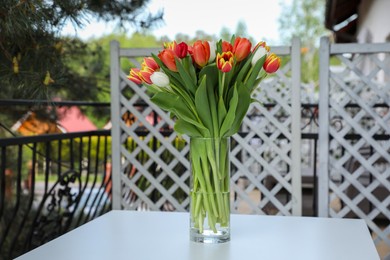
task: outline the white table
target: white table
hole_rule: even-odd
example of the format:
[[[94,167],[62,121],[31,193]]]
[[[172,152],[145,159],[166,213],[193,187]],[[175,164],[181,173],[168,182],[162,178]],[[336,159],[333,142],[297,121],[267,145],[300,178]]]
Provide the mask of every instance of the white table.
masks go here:
[[[247,215],[231,215],[231,241],[223,244],[200,244],[189,241],[189,213],[167,212],[112,211],[16,259],[20,260],[41,260],[48,259],[61,260],[80,259],[109,260],[113,259],[140,260],[208,260],[231,259],[244,260],[248,259],[275,260],[283,259],[292,260],[377,260],[379,257],[364,221],[355,219],[335,219],[304,217],[294,217]]]

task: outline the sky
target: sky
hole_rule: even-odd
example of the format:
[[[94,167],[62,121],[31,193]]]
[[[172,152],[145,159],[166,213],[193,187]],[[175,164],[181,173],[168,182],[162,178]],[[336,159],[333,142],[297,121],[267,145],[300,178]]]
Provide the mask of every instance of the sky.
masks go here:
[[[228,28],[232,33],[235,32],[237,25],[240,21],[245,23],[248,34],[257,41],[265,40],[270,44],[280,44],[278,29],[278,20],[281,10],[281,3],[291,3],[291,0],[240,0],[236,1],[230,0],[149,0],[148,8],[152,13],[160,10],[164,10],[164,21],[156,28],[152,32],[156,37],[166,36],[173,40],[177,33],[182,33],[194,37],[196,31],[201,30],[209,34],[219,35],[223,27]],[[103,22],[93,22],[76,31],[69,25],[63,30],[63,34],[68,35],[76,35],[82,39],[95,38],[112,32],[113,28],[113,24],[107,24]]]

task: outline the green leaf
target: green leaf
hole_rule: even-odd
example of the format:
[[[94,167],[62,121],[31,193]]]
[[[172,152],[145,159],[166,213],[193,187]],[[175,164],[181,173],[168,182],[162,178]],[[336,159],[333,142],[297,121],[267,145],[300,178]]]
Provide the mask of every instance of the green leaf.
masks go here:
[[[185,68],[188,72],[191,77],[192,80],[194,85],[197,87],[198,80],[197,77],[195,67],[193,64],[192,59],[190,56],[188,56],[182,59],[182,63]]]
[[[251,98],[249,90],[242,84],[241,84],[239,85],[238,85],[237,89],[239,104],[237,107],[236,112],[236,116],[232,125],[228,132],[224,135],[227,136],[231,136],[236,133],[237,133],[240,127],[244,117],[246,114],[248,110],[249,106],[251,102]]]
[[[177,119],[174,126],[174,130],[178,133],[182,135],[186,134],[191,137],[202,137],[202,135],[197,128],[193,125],[181,119]]]
[[[251,66],[252,57],[253,59],[253,54],[249,54],[251,55],[249,56],[244,64],[240,69],[240,70],[235,80],[239,83],[245,80],[244,76],[245,77],[249,71],[252,65]]]
[[[168,93],[164,92],[158,92],[151,97],[151,101],[161,108],[162,109],[171,112],[173,112],[173,104],[177,103],[177,102],[179,99],[179,97],[173,94]]]
[[[208,86],[213,85],[213,86],[217,86],[218,82],[218,79],[219,71],[215,63],[212,63],[202,68],[200,72],[199,73],[199,79],[201,79],[205,76],[203,75],[207,75],[207,82]]]
[[[207,88],[207,95],[210,106],[211,117],[212,123],[213,129],[212,127],[213,132],[213,136],[219,136],[218,114],[217,109],[217,102],[216,89],[218,86],[210,80],[208,75],[206,76],[205,74],[205,78],[207,78],[206,82]]]
[[[224,119],[225,119],[227,112],[224,102],[223,98],[221,97],[220,96],[218,103],[218,125],[220,129],[221,127]]]
[[[223,121],[220,131],[220,136],[225,136],[225,135],[231,128],[236,117],[236,113],[238,102],[238,98],[237,85],[234,86],[233,95],[229,103],[229,108],[225,118]]]
[[[202,80],[200,85],[197,90],[195,96],[195,106],[199,116],[204,125],[209,129],[213,129],[212,121],[211,117],[210,104],[208,98],[206,80],[207,82],[207,78],[205,75]]]
[[[181,63],[178,59],[175,59],[177,68],[180,76],[184,84],[184,87],[187,89],[194,95],[196,90],[196,85],[193,81],[190,74],[189,74]]]
[[[201,130],[203,130],[201,134],[209,132],[208,131],[208,130],[203,124],[203,123],[198,121],[197,119],[197,115],[195,115],[191,109],[185,104],[183,100],[179,98],[176,102],[172,104],[173,108],[173,111],[178,118],[196,126],[197,127]]]
[[[254,87],[255,87],[254,84],[256,80],[259,75],[260,70],[261,70],[266,58],[266,55],[263,56],[263,57],[258,60],[253,68],[253,69],[248,79],[245,83],[250,92],[251,92]]]

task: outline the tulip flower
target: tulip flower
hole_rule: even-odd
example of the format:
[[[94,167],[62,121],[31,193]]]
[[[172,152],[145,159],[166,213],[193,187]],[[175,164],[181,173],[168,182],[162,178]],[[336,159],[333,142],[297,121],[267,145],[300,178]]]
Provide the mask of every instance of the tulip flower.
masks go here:
[[[158,56],[159,58],[164,64],[166,66],[172,71],[177,72],[177,69],[175,59],[175,54],[173,50],[169,49],[165,49],[159,53]]]
[[[265,42],[262,41],[257,44],[253,50],[254,53],[251,63],[253,67],[259,59],[263,57],[263,56],[268,54],[270,49],[269,46],[267,46]]]
[[[171,41],[173,42],[164,42],[163,46],[164,46],[165,49],[169,49],[173,51],[176,47],[177,46],[177,42],[175,41]]]
[[[251,43],[247,38],[243,38],[237,37],[235,40],[233,47],[233,54],[235,55],[237,62],[244,60],[249,54],[251,50]]]
[[[187,56],[188,52],[188,45],[184,42],[180,42],[182,43],[177,44],[176,48],[174,49],[174,53],[175,53],[177,57],[181,59]]]
[[[225,73],[230,71],[232,69],[234,62],[234,56],[232,52],[228,51],[229,52],[224,52],[221,54],[218,53],[217,56],[217,66],[219,70]]]
[[[169,43],[164,43],[164,45],[165,49],[169,49],[173,51],[176,56],[177,57],[181,59],[185,57],[188,53],[188,45],[184,42],[182,42],[178,44],[176,43],[178,42],[174,41]]]
[[[142,64],[141,63],[141,68],[148,68],[154,71],[158,70],[159,69],[159,65],[156,62],[152,57],[146,57],[148,58],[144,58],[144,60]]]
[[[150,78],[150,77],[154,72],[153,70],[146,68],[144,68],[140,70],[138,74],[141,79],[144,83],[151,84],[152,84],[152,82]]]
[[[222,44],[222,52],[230,52],[228,51],[232,52],[233,51],[233,47],[229,42],[225,41],[223,41]]]
[[[165,87],[169,86],[170,82],[169,78],[165,73],[156,71],[158,72],[154,72],[150,77],[151,80],[153,84],[157,85],[159,87]]]
[[[215,60],[216,56],[216,47],[214,42],[209,42],[210,52],[210,56],[208,62],[209,63],[213,62]]]
[[[139,73],[140,69],[136,68],[132,68],[130,71],[130,76],[129,74],[128,79],[135,83],[136,84],[140,84],[142,83],[142,79],[139,77]]]
[[[198,40],[193,44],[192,49],[192,56],[195,63],[200,67],[204,67],[208,63],[210,56],[210,46],[208,41],[204,41]]]
[[[268,73],[273,73],[277,71],[279,69],[281,61],[280,57],[277,56],[273,53],[266,58],[266,59],[263,65],[263,69]]]

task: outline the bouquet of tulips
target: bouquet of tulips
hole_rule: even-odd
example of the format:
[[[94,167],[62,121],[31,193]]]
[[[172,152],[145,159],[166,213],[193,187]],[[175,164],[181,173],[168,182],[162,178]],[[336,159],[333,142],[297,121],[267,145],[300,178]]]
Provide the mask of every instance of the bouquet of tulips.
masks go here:
[[[237,133],[252,100],[251,95],[262,79],[278,70],[281,60],[277,55],[270,53],[270,49],[265,42],[260,42],[253,46],[247,38],[233,37],[230,42],[221,40],[216,43],[198,40],[193,44],[172,42],[164,44],[164,49],[157,54],[145,58],[140,68],[131,68],[128,78],[138,84],[144,84],[152,93],[151,100],[161,108],[169,112],[175,119],[174,130],[180,134],[185,134],[193,138],[201,137],[222,139]],[[229,195],[224,199],[218,192],[229,193],[229,174],[226,162],[226,143],[210,141],[203,144],[191,145],[190,152],[193,176],[193,183],[191,193],[191,218],[201,233],[204,227],[203,220],[206,216],[209,226],[215,233],[217,225],[228,225],[230,211],[229,206]]]

